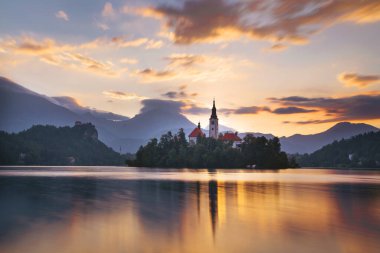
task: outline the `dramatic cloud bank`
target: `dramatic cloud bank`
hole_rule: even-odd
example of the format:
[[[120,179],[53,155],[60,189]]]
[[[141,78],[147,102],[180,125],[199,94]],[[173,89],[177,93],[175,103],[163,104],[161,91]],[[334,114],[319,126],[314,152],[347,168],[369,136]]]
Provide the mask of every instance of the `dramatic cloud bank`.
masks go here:
[[[208,0],[186,0],[183,5],[179,4],[174,5],[162,4],[155,7],[133,9],[125,7],[124,12],[129,13],[133,12],[144,17],[151,17],[165,20],[165,26],[173,31],[173,39],[176,44],[188,44],[200,42],[207,42],[234,38],[244,35],[251,38],[276,42],[287,42],[293,44],[302,44],[307,42],[310,36],[335,24],[346,22],[363,23],[368,23],[380,20],[380,2],[376,0],[363,0],[359,1],[345,0],[318,1],[312,0],[284,0],[264,1],[256,0],[246,1]],[[284,46],[274,46],[274,50],[282,50]]]
[[[324,111],[326,114],[326,119],[321,119],[295,122],[299,124],[313,124],[346,121],[380,119],[380,94],[375,94],[373,95],[358,95],[346,97],[332,98],[312,98],[293,96],[294,97],[274,98],[269,99],[272,103],[277,103],[288,106],[296,106],[308,110],[313,110]]]

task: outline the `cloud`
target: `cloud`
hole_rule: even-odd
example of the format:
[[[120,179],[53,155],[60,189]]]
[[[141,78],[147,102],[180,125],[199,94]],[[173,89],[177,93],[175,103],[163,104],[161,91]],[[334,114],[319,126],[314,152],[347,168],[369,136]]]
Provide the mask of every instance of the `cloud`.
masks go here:
[[[60,105],[65,107],[69,109],[75,107],[82,107],[78,99],[68,96],[56,96],[58,97],[53,97],[51,98],[55,100],[54,102],[58,103]]]
[[[133,58],[123,58],[119,60],[121,61],[120,62],[125,64],[129,64],[133,65],[138,63],[138,60]]]
[[[176,113],[181,113],[198,115],[199,114],[206,114],[210,113],[211,108],[209,108],[203,107],[198,105],[192,101],[188,100],[174,100],[152,99],[145,99],[141,101],[141,102],[143,106],[140,111],[140,113],[142,113],[150,111],[157,110]]]
[[[170,70],[157,71],[150,68],[146,68],[146,69],[135,71],[134,75],[141,77],[145,82],[153,82],[164,81],[173,79],[176,75],[176,73]]]
[[[181,85],[178,89],[178,91],[169,91],[163,94],[162,95],[162,96],[167,97],[171,99],[188,99],[193,98],[199,95],[196,93],[190,93],[186,92],[187,85]]]
[[[270,52],[280,52],[285,50],[289,47],[283,44],[278,43],[273,45],[269,48],[266,48],[265,51]]]
[[[278,108],[274,110],[271,111],[272,113],[277,114],[295,114],[304,113],[317,112],[317,110],[313,109],[307,109],[296,107],[284,107],[282,108]]]
[[[145,46],[146,49],[158,49],[162,47],[163,45],[163,41],[159,40],[155,40],[146,38],[139,38],[131,40],[129,40],[124,36],[119,36],[117,37],[113,37],[110,44],[115,46],[124,48],[129,47],[138,47]],[[104,43],[102,44],[107,44],[107,41],[101,40],[99,42]]]
[[[213,55],[175,54],[175,53],[163,58],[167,63],[165,67],[160,70],[156,70],[148,68],[143,71],[135,71],[134,75],[146,79],[142,81],[149,82],[177,79],[186,82],[197,82],[210,83],[229,80],[234,81],[244,77],[244,70],[248,68],[250,72],[255,66],[251,61],[229,56],[221,57]]]
[[[163,14],[153,8],[149,7],[131,7],[127,5],[125,5],[121,10],[122,13],[127,14],[137,15],[139,16],[153,18],[157,19],[161,19],[165,16]]]
[[[102,61],[98,60],[79,52],[83,48],[82,45],[61,44],[52,39],[48,38],[37,40],[29,36],[22,36],[20,37],[10,37],[0,40],[0,46],[6,53],[14,56],[15,54],[21,56],[34,57],[45,63],[63,68],[89,72],[105,76],[112,77],[118,76],[126,70],[124,69],[117,69],[111,61]]]
[[[140,111],[140,113],[143,113],[148,112],[154,110],[160,110],[177,113],[181,113],[182,111],[181,109],[184,105],[184,103],[179,101],[166,100],[154,99],[146,99],[141,101],[141,102],[143,106]]]
[[[360,75],[356,73],[342,73],[338,76],[338,80],[342,83],[348,86],[354,86],[361,87],[359,88],[365,87],[371,84],[380,83],[380,75]]]
[[[261,112],[270,112],[270,110],[268,107],[262,106],[264,107],[258,106],[247,106],[249,107],[245,107],[233,108],[234,109],[228,108],[222,108],[217,111],[219,111],[227,115],[232,114],[257,114]]]
[[[176,67],[176,66],[185,67],[190,67],[196,64],[205,62],[205,57],[200,55],[184,54],[172,54],[169,56],[164,58],[169,62],[169,66]]]
[[[333,25],[345,22],[358,23],[362,24],[380,21],[380,2],[376,0],[366,0],[362,1],[342,0],[317,1],[313,0],[284,0],[262,1],[257,0],[247,1],[239,0],[235,1],[219,0],[187,0],[182,4],[171,5],[162,3],[157,6],[137,9],[125,7],[124,13],[132,13],[147,17],[157,18],[163,20],[166,29],[170,29],[173,33],[173,41],[178,44],[189,44],[201,42],[214,42],[220,40],[234,39],[244,36],[254,39],[276,42],[287,42],[293,44],[304,44],[308,42],[310,36]]]
[[[199,94],[196,93],[193,93],[189,94],[183,91],[178,91],[180,92],[174,91],[170,91],[168,92],[167,92],[163,94],[162,95],[172,99],[184,98],[195,97]]]
[[[121,36],[117,37],[113,37],[110,42],[120,47],[138,47],[144,45],[149,40],[146,38],[140,38],[132,40],[126,40],[126,38]]]
[[[102,12],[102,16],[105,17],[113,17],[115,14],[115,12],[113,8],[112,3],[108,2],[106,2],[103,8]]]
[[[311,109],[325,112],[326,119],[314,119],[305,121],[293,122],[299,124],[310,124],[334,122],[345,121],[352,121],[363,120],[380,119],[380,94],[362,94],[353,96],[333,98],[326,97],[316,98],[298,97],[272,98],[268,99],[273,103],[277,103],[282,105],[299,107],[307,110]]]
[[[211,112],[211,108],[201,106],[197,104],[192,101],[187,100],[183,100],[184,105],[181,109],[183,113],[196,115],[203,114],[208,114]]]
[[[83,69],[84,68],[93,72],[95,72],[109,76],[117,76],[119,73],[114,70],[113,69],[113,64],[109,62],[103,62],[99,61],[87,56],[77,53],[71,53],[73,54],[69,54],[69,55],[73,60],[78,62],[80,67]]]
[[[146,99],[146,97],[138,96],[137,94],[133,93],[118,91],[103,91],[103,94],[110,98],[118,100],[136,100]]]
[[[67,13],[66,13],[62,10],[58,11],[56,14],[55,12],[55,15],[58,19],[62,19],[66,21],[69,21],[69,17]]]
[[[6,52],[12,52],[17,54],[21,54],[38,55],[59,52],[57,51],[64,50],[71,50],[74,48],[69,45],[59,45],[55,40],[48,38],[43,39],[39,41],[29,36],[22,36],[17,38],[10,37],[0,40],[0,47]]]

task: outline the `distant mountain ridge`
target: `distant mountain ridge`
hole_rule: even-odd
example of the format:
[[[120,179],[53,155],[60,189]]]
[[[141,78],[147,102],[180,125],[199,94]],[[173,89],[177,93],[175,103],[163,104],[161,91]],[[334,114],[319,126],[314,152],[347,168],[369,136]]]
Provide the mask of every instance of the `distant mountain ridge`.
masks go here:
[[[100,140],[117,151],[134,153],[142,145],[146,144],[150,139],[155,137],[159,138],[162,134],[168,131],[177,132],[179,128],[183,128],[186,134],[190,133],[196,125],[179,112],[168,108],[152,108],[148,110],[143,110],[138,114],[131,118],[125,116],[81,106],[73,98],[67,97],[50,97],[36,93],[19,85],[4,77],[0,77],[0,129],[9,132],[18,132],[29,128],[34,125],[40,124],[44,125],[67,126],[72,126],[75,121],[90,122],[95,125],[98,131]],[[282,150],[288,153],[310,153],[334,141],[360,134],[380,130],[368,124],[356,124],[344,122],[338,124],[327,130],[318,134],[304,135],[296,134],[289,137],[281,137],[280,140],[282,146]],[[275,135],[252,132],[253,136],[263,136],[267,138],[273,138]],[[220,131],[236,131],[226,126],[220,126]],[[239,133],[239,137],[243,138],[247,133]],[[205,131],[207,135],[209,131]]]
[[[337,167],[360,168],[380,168],[380,131],[360,134],[347,139],[340,140],[324,146],[316,151],[310,154],[296,156],[296,159],[300,166],[309,167]]]
[[[108,112],[101,111],[80,106],[75,100],[69,97],[48,97],[29,90],[18,84],[4,77],[0,77],[0,129],[9,132],[18,132],[29,128],[34,125],[72,126],[75,121],[90,122],[95,125],[99,133],[99,139],[112,148],[117,151],[126,152],[134,152],[151,138],[160,136],[167,131],[177,132],[179,128],[184,128],[186,133],[190,132],[196,126],[182,114],[164,110],[151,110],[141,113],[130,119],[128,117]]]
[[[297,134],[293,135],[289,137],[281,137],[280,141],[282,145],[282,149],[286,152],[291,154],[300,153],[300,154],[307,153],[311,153],[336,140],[340,140],[344,138],[349,138],[356,135],[371,132],[375,132],[380,129],[367,124],[361,123],[342,122],[335,125],[329,129],[323,132],[316,134],[305,135]]]

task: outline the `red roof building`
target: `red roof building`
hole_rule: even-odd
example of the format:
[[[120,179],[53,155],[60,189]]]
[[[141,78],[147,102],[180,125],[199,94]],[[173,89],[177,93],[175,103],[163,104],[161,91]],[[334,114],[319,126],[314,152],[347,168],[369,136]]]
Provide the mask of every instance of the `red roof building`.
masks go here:
[[[220,140],[227,141],[242,141],[242,139],[236,134],[238,133],[224,133],[225,134],[220,137]]]
[[[205,137],[205,135],[201,129],[200,123],[198,123],[198,126],[190,133],[188,137],[189,137],[189,141],[191,144],[195,144],[197,140],[197,138],[198,136],[203,137]]]
[[[231,133],[227,132],[220,136],[219,139],[226,142],[232,142],[232,146],[233,148],[237,148],[240,147],[241,143],[242,143],[242,139],[239,137],[237,132],[235,133]]]

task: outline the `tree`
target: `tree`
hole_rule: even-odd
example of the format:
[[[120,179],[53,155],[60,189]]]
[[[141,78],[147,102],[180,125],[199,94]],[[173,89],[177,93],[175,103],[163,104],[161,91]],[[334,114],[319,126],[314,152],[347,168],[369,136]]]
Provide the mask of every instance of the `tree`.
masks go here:
[[[152,139],[146,146],[141,146],[139,150],[136,154],[136,160],[129,164],[137,166],[156,167],[182,167],[205,168],[239,168],[244,167],[248,164],[256,164],[258,168],[284,168],[288,166],[288,161],[287,156],[281,149],[278,137],[268,141],[265,137],[255,137],[251,135],[247,135],[244,139],[241,149],[236,149],[232,148],[232,142],[226,142],[212,138],[208,138],[201,136],[197,136],[197,143],[194,145],[189,145],[184,134],[183,129],[180,129],[177,134],[173,136],[171,132],[162,135],[159,142],[157,139]]]

